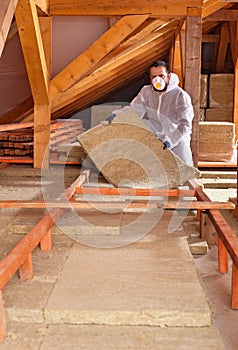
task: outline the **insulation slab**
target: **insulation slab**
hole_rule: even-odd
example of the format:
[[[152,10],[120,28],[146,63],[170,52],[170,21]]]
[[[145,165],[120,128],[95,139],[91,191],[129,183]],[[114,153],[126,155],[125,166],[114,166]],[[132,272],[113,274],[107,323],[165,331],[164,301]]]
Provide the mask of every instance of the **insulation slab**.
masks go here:
[[[95,164],[97,168],[110,183],[117,187],[148,188],[175,188],[183,184],[188,180],[199,176],[199,172],[197,169],[187,165],[178,157],[173,154],[169,149],[163,151],[163,143],[158,139],[147,129],[142,121],[132,109],[127,108],[125,111],[118,115],[113,121],[111,125],[107,123],[101,124],[89,130],[78,137],[79,142],[82,146],[90,158]]]

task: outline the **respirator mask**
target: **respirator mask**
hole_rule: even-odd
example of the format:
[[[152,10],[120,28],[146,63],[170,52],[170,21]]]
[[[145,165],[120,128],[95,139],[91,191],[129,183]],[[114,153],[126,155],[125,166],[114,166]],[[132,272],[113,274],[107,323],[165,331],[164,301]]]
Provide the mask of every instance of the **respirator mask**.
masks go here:
[[[153,78],[152,83],[153,86],[156,91],[163,91],[166,87],[166,81],[160,77],[159,76],[155,76],[157,77]]]

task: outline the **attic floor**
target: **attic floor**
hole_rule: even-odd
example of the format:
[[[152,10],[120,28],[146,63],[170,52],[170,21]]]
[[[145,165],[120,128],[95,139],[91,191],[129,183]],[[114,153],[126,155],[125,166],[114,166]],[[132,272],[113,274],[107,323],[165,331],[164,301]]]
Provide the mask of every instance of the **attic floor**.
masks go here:
[[[172,234],[167,234],[168,215],[152,230],[138,242],[124,247],[120,257],[120,248],[106,250],[101,257],[102,250],[88,247],[72,239],[67,235],[57,232],[53,235],[54,249],[48,253],[36,249],[33,255],[34,279],[23,283],[16,274],[6,287],[3,294],[7,316],[8,337],[0,344],[0,349],[8,350],[29,349],[33,350],[68,349],[113,349],[202,349],[216,349],[237,350],[237,333],[238,311],[230,310],[230,273],[221,276],[217,271],[217,248],[213,246],[205,256],[197,256],[193,259],[187,249],[186,237],[197,232],[193,213],[188,213],[183,221],[177,214],[178,229]],[[39,173],[33,169],[17,166],[12,166],[3,170],[0,175],[1,200],[8,199],[39,199],[42,195],[42,186]],[[42,212],[34,210],[11,210],[0,212],[0,236],[1,244],[0,253],[2,258],[37,221]],[[224,201],[236,195],[236,188],[206,189],[211,199]],[[55,175],[49,175],[44,184],[55,196],[59,191],[61,182],[56,175],[61,171],[56,166]],[[78,174],[78,168],[66,169],[68,186]],[[230,213],[223,211],[234,230],[238,230],[237,222]],[[141,323],[141,310],[150,309],[151,301],[154,308],[153,316],[145,314]],[[119,273],[125,271],[118,285],[113,277],[115,272]],[[104,287],[108,284],[108,273],[111,274],[112,293]],[[162,304],[158,306],[158,295],[163,295]],[[155,275],[155,265],[160,267],[159,274]],[[181,310],[186,311],[185,322]],[[127,313],[123,314],[122,310],[126,305]],[[109,304],[111,313],[105,312]],[[90,279],[96,269],[98,274]],[[86,304],[88,313],[82,308]],[[201,280],[197,277],[195,265]],[[150,278],[154,285],[148,285]],[[112,250],[118,254],[111,256]],[[206,324],[211,317],[211,325]],[[188,285],[188,279],[194,282]],[[174,314],[176,308],[181,311]],[[207,304],[205,296],[210,300]],[[90,308],[93,304],[94,312]],[[143,289],[144,284],[148,289]]]

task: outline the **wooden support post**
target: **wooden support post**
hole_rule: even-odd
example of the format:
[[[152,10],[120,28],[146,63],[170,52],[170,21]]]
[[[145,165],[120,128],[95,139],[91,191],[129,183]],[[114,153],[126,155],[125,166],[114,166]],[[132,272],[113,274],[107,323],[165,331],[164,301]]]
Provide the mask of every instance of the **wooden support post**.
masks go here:
[[[45,236],[44,236],[40,242],[40,246],[41,250],[47,251],[52,249],[52,231],[53,230],[49,229]]]
[[[199,223],[201,220],[201,214],[202,210],[198,209],[197,212],[196,219]]]
[[[209,246],[213,246],[218,244],[217,235],[217,233],[206,211],[202,211],[201,213],[200,228],[200,236],[202,240],[206,240]]]
[[[225,246],[219,236],[218,239],[218,271],[221,273],[227,273],[228,271],[228,253]]]
[[[188,9],[188,16],[186,22],[186,39],[185,62],[185,73],[184,88],[188,93],[191,97],[194,110],[194,115],[193,124],[191,145],[193,156],[194,165],[197,167],[198,163],[199,139],[199,121],[200,99],[200,87],[201,65],[201,54],[202,32],[202,23],[201,16],[193,16],[193,12],[192,9]]]
[[[32,257],[32,254],[30,253],[25,260],[21,266],[20,265],[19,271],[20,279],[23,280],[28,280],[33,278],[34,277],[33,274]]]
[[[35,103],[34,108],[34,168],[43,168],[47,169],[49,166],[49,150],[50,130],[50,124],[51,114],[50,105],[36,105]]]
[[[2,289],[0,292],[0,340],[4,339],[6,335],[6,322],[5,313],[3,303]]]
[[[238,269],[234,262],[233,261],[232,270],[232,309],[238,309]]]

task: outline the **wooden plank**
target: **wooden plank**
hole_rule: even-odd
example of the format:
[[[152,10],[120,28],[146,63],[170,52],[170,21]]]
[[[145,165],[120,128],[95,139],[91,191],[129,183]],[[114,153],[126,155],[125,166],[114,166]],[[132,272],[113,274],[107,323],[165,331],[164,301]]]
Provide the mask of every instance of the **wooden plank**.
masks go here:
[[[29,80],[34,101],[34,103],[40,105],[44,105],[49,103],[48,92],[49,79],[47,67],[41,35],[38,18],[37,14],[36,7],[34,0],[19,0],[18,3],[15,14],[22,48]]]
[[[224,22],[233,21],[237,21],[238,19],[238,10],[232,10],[229,9],[225,10],[220,10],[213,13],[205,18],[204,21],[226,21]]]
[[[235,233],[234,231],[226,221],[222,215],[219,210],[209,210],[208,215],[214,226],[222,242],[225,246],[234,263],[238,266],[238,238]],[[191,188],[195,189],[198,200],[204,201],[208,201],[210,200],[208,196],[204,193],[199,185],[198,185],[193,181],[188,181],[189,184],[191,184]]]
[[[233,263],[232,266],[232,300],[231,305],[232,303],[232,309],[238,309],[238,269],[237,265]]]
[[[238,21],[233,21],[235,22],[229,22],[229,31],[230,37],[231,49],[232,53],[233,65],[235,66],[237,56],[238,44],[238,34],[237,36],[238,30]]]
[[[27,116],[33,112],[34,108],[34,102],[32,96],[30,97],[19,104],[19,105],[8,112],[0,118],[0,124],[8,124],[12,122],[19,121]]]
[[[148,14],[136,16],[135,15],[129,16],[125,16],[122,18],[112,27],[97,40],[85,51],[72,62],[55,77],[51,80],[50,89],[50,98],[52,99],[60,93],[64,91],[71,86],[78,80],[83,76],[85,76],[88,72],[91,69],[104,57],[130,35],[132,34],[134,30],[138,28],[149,16]]]
[[[44,105],[35,105],[34,108],[34,168],[43,168],[47,169],[49,166],[49,153],[50,131],[50,123],[51,115],[50,104]]]
[[[228,271],[228,258],[229,256],[225,246],[222,241],[220,237],[218,237],[218,271],[221,273],[227,273]]]
[[[201,58],[202,27],[201,17],[187,17],[186,26],[186,40],[185,63],[185,73],[184,88],[188,93],[191,97],[194,111],[194,115],[192,132],[191,145],[194,164],[197,168],[198,161],[199,139],[199,123],[200,101],[200,92]]]
[[[228,4],[224,2],[216,0],[204,0],[203,3],[202,18],[204,19],[209,16],[215,12],[228,6]]]
[[[120,16],[134,14],[144,14],[148,13],[155,17],[168,16],[172,17],[185,16],[187,12],[187,7],[202,7],[202,1],[198,0],[192,0],[188,1],[182,0],[163,0],[151,2],[150,0],[137,0],[136,2],[131,0],[120,1],[112,0],[105,0],[103,2],[96,2],[92,0],[86,0],[83,2],[76,0],[71,0],[70,4],[64,0],[50,0],[50,14],[60,16],[69,15],[78,16]]]
[[[34,123],[32,122],[27,122],[29,123],[25,123],[19,124],[20,123],[10,124],[5,124],[2,126],[0,126],[0,132],[3,132],[12,130],[16,130],[28,128],[32,128],[34,125]]]
[[[233,168],[235,167],[236,169],[236,162],[211,162],[199,161],[198,163],[198,167],[201,168]]]
[[[63,209],[53,209],[40,220],[32,230],[25,236],[21,240],[12,250],[6,257],[1,260],[0,265],[0,290],[2,290],[16,271],[17,271],[24,262],[26,258],[36,247],[63,212]],[[66,191],[62,196],[62,200],[70,199],[73,195],[75,191],[75,187],[80,186],[86,181],[89,175],[87,172],[83,172],[75,181]]]
[[[39,23],[42,41],[44,52],[45,61],[49,78],[51,77],[52,71],[51,73],[52,67],[52,17],[39,17]]]
[[[44,236],[40,242],[40,246],[41,250],[46,251],[51,250],[52,248],[52,231],[53,230],[49,229],[45,236]]]
[[[0,57],[1,57],[5,44],[7,37],[11,24],[15,11],[17,4],[18,0],[1,0],[0,11]]]
[[[46,15],[49,15],[49,0],[35,0],[36,6],[40,8],[38,9],[42,10],[40,11]]]
[[[77,187],[75,191],[77,195],[78,194],[89,194],[110,195],[118,195],[139,196],[170,196],[168,197],[174,196],[178,197],[185,196],[192,197],[196,194],[194,190],[189,190],[169,189],[171,190],[165,189],[137,189],[123,188],[101,187],[92,187],[86,186],[84,187]]]
[[[183,87],[183,54],[182,49],[181,36],[180,31],[176,37],[174,44],[173,56],[172,63],[172,67],[171,71],[178,75],[180,83],[179,85],[182,87]]]
[[[0,201],[0,208],[4,209],[17,208],[59,208],[88,209],[94,208],[95,204],[99,208],[117,208],[121,209],[125,208],[144,208],[149,207],[165,209],[182,209],[195,210],[199,209],[203,210],[224,209],[230,210],[235,208],[235,204],[230,202],[222,202],[200,201],[188,200],[166,201],[152,200],[150,199],[146,200],[142,200],[128,199],[122,200],[110,201],[91,199],[88,198],[88,200],[83,200],[71,202],[60,202],[30,201]]]
[[[236,27],[235,34],[235,39],[232,35],[232,45],[233,49],[232,51],[233,55],[234,71],[234,98],[233,117],[233,121],[235,125],[236,140],[238,137],[238,51],[237,47],[238,41],[238,22],[236,22],[235,27]]]
[[[6,336],[7,331],[6,330],[6,320],[4,307],[3,296],[2,290],[0,290],[0,339],[3,340]]]

